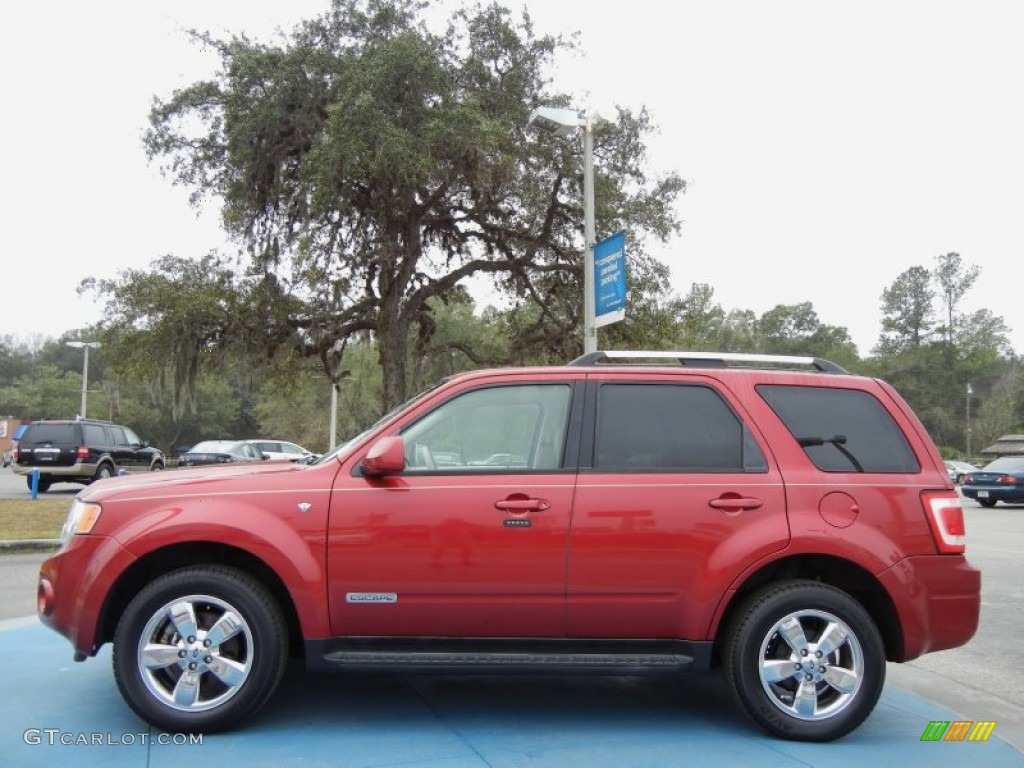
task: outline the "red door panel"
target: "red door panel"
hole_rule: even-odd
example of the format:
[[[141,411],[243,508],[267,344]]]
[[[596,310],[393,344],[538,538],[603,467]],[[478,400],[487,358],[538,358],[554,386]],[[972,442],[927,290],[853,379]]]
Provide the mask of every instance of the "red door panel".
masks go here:
[[[353,488],[333,494],[328,557],[333,631],[339,635],[505,637],[555,637],[564,635],[564,588],[567,535],[574,476],[568,473],[543,476],[490,475],[483,477],[447,476],[403,476],[382,480],[356,479]]]

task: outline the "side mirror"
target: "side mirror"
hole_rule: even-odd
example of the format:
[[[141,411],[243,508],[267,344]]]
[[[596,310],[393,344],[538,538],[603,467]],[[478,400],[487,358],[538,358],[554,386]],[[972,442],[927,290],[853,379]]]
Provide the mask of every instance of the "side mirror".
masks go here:
[[[270,460],[270,455],[261,452],[260,454],[262,459],[262,460],[267,461],[265,460]]]
[[[363,474],[368,476],[377,477],[399,474],[405,469],[405,462],[404,439],[399,436],[391,436],[382,438],[374,443],[360,465]]]

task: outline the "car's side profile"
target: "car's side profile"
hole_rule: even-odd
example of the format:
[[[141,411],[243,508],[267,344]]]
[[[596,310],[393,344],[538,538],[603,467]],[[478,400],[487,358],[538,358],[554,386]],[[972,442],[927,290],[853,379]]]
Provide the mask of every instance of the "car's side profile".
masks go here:
[[[289,653],[302,652],[309,668],[612,673],[672,673],[720,667],[743,709],[763,728],[786,739],[831,740],[850,732],[873,710],[882,689],[887,663],[966,643],[977,629],[981,575],[965,560],[963,511],[936,448],[906,403],[884,382],[850,375],[826,361],[697,353],[598,354],[563,367],[483,371],[453,376],[312,466],[280,462],[183,470],[146,481],[127,477],[84,490],[70,510],[61,550],[40,569],[39,612],[43,622],[69,638],[80,661],[113,640],[115,677],[127,702],[143,719],[168,731],[210,731],[232,727],[267,701],[282,676]],[[607,364],[618,356],[639,364]]]

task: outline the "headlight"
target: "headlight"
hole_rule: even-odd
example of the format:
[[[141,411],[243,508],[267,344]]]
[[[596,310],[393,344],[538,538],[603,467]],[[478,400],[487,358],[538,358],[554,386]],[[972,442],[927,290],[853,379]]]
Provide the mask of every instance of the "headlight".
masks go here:
[[[86,503],[76,499],[71,507],[61,532],[60,543],[62,548],[66,546],[73,535],[90,533],[101,515],[101,505],[93,503]]]

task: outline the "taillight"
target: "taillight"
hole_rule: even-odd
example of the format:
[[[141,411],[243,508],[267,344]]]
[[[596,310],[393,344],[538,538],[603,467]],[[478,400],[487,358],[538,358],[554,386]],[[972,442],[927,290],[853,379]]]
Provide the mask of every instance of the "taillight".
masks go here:
[[[12,447],[12,462],[17,462],[19,455],[19,449],[16,445]]]
[[[85,460],[89,458],[89,451],[88,447],[84,445],[81,445],[77,447],[76,458],[79,460]]]
[[[1020,481],[1017,477],[1009,475],[1004,475],[999,477],[996,481],[997,484],[1006,485],[1014,485]]]
[[[963,554],[966,548],[965,525],[963,511],[959,497],[945,493],[929,493],[921,495],[927,517],[939,552],[945,554]]]

